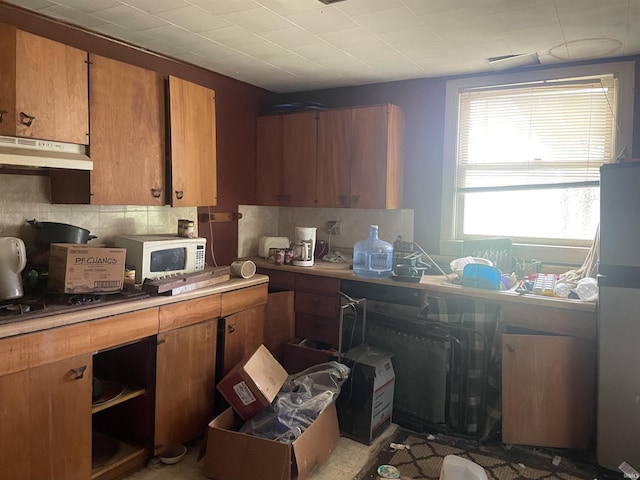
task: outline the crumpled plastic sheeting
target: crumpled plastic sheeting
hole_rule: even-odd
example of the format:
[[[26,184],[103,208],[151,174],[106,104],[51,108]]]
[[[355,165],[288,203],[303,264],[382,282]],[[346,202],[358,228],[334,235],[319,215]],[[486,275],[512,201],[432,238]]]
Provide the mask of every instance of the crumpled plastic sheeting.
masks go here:
[[[272,403],[250,419],[241,427],[240,432],[285,443],[293,442],[307,429],[326,407],[330,405],[337,397],[343,384],[347,379],[350,373],[350,368],[343,364],[333,361],[313,366],[289,377]]]

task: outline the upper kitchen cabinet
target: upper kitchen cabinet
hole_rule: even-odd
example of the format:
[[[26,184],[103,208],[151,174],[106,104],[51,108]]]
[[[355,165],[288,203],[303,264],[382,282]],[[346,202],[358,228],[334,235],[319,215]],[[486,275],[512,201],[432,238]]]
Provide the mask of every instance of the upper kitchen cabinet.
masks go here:
[[[164,106],[164,82],[162,76],[152,71],[96,55],[91,55],[90,74],[91,135],[90,156],[95,166],[91,174],[91,203],[103,205],[115,204],[122,205],[165,205],[164,185],[165,181],[164,172],[165,145],[164,130],[165,111]]]
[[[39,139],[80,144],[88,144],[88,101],[87,52],[17,29],[13,26],[0,24],[0,110],[0,135]]]
[[[89,75],[90,93],[90,118],[91,122],[89,154],[93,162],[93,171],[51,172],[52,203],[87,203],[99,205],[139,205],[160,206],[165,204],[165,112],[164,79],[159,73],[97,55],[91,54]]]
[[[217,204],[215,91],[173,76],[169,76],[169,88],[170,182],[170,191],[167,197],[173,207],[198,206],[213,206]]]
[[[312,207],[316,206],[316,181],[317,129],[317,112],[301,112],[292,114],[259,117],[257,123],[257,204],[267,206],[281,206]]]
[[[318,128],[318,157],[317,161],[318,195],[318,207],[345,207],[371,209],[389,209],[400,208],[402,203],[402,144],[403,116],[401,110],[393,105],[386,104],[367,107],[324,111],[319,113]]]

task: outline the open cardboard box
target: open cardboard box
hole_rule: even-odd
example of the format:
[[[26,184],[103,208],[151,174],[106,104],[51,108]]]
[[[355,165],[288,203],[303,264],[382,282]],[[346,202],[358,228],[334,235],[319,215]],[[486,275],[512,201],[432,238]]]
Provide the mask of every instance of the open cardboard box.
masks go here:
[[[217,388],[231,406],[241,418],[246,420],[254,415],[271,403],[278,393],[286,380],[288,375],[284,368],[276,360],[264,345],[260,345],[256,351],[241,361],[217,384]]]
[[[204,469],[205,476],[217,480],[245,480],[249,479],[272,480],[304,480],[315,466],[325,463],[338,441],[340,436],[335,403],[331,403],[301,436],[292,443],[282,443],[238,432],[242,422],[230,407],[209,423]]]

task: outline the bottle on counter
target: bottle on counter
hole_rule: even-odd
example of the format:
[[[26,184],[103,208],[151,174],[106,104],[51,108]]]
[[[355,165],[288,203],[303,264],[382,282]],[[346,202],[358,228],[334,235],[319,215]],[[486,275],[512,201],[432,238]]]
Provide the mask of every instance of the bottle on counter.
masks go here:
[[[371,225],[368,239],[357,242],[354,246],[353,269],[354,274],[362,277],[371,278],[386,278],[391,275],[393,266],[393,245],[378,238],[378,225]]]

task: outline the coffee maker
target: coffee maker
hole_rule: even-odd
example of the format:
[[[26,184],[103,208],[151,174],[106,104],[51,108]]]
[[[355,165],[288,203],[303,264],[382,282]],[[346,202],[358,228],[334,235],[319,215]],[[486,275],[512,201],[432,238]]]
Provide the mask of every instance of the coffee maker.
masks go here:
[[[314,253],[316,241],[316,227],[295,227],[294,251],[293,264],[295,266],[314,266]]]

